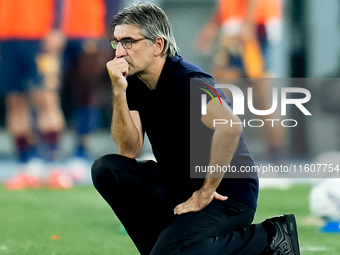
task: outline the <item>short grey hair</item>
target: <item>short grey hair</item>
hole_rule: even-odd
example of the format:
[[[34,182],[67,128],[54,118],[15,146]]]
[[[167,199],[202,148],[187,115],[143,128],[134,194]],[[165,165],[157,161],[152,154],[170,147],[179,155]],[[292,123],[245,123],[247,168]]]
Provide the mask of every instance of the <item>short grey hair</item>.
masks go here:
[[[158,36],[164,38],[164,48],[161,54],[171,57],[175,56],[178,52],[178,48],[175,40],[169,20],[164,12],[161,8],[156,5],[152,3],[142,3],[138,2],[140,3],[135,3],[125,8],[116,15],[112,24],[112,30],[114,31],[116,26],[122,24],[135,26],[139,28],[141,33],[150,40],[154,42]]]

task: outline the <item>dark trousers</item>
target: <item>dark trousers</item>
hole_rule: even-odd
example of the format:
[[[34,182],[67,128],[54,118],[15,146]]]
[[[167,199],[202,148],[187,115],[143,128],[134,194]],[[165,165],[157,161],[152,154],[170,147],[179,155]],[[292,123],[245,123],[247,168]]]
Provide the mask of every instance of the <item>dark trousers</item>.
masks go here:
[[[213,200],[203,211],[184,214],[177,216],[173,214],[173,209],[177,205],[164,183],[156,162],[152,161],[140,161],[117,155],[106,155],[96,160],[92,168],[92,177],[94,186],[111,207],[122,223],[141,254],[161,255],[188,254],[192,255],[242,254],[246,255],[261,254],[268,245],[268,234],[263,224],[251,224],[255,213],[254,209],[237,200],[230,198],[225,201]]]

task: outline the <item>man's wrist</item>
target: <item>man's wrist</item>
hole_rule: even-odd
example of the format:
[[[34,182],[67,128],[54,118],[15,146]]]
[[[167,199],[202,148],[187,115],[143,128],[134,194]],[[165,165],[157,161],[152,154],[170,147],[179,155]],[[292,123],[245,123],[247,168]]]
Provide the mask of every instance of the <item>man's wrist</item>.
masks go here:
[[[206,194],[213,194],[216,190],[219,185],[221,178],[212,178],[206,177],[204,183],[201,188],[201,191]]]
[[[114,98],[126,99],[126,91],[122,90],[113,90],[113,94]]]
[[[209,196],[213,194],[215,191],[217,189],[212,186],[208,185],[203,185],[200,190],[201,190],[202,194]]]

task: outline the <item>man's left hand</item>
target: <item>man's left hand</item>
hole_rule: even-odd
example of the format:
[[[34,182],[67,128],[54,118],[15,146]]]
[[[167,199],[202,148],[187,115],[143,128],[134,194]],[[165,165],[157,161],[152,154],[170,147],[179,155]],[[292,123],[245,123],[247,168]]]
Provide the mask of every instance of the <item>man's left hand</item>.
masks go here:
[[[212,193],[205,192],[201,189],[197,191],[193,193],[193,194],[187,201],[176,206],[174,210],[174,214],[180,215],[181,214],[191,212],[197,212],[203,210],[214,198],[219,200],[224,201],[228,199],[228,197],[220,195],[215,191]]]

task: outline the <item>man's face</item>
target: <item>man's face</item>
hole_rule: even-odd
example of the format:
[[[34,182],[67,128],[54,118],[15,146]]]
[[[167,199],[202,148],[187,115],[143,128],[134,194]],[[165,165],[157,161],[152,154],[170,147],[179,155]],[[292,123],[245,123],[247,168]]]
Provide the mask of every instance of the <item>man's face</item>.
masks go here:
[[[148,68],[154,60],[154,47],[146,40],[140,40],[146,37],[140,33],[140,29],[134,26],[130,25],[123,24],[115,26],[114,35],[114,39],[120,41],[123,39],[129,39],[138,40],[131,44],[131,48],[124,49],[122,43],[119,43],[116,52],[116,58],[124,58],[129,65],[129,75],[142,74],[148,72]]]

